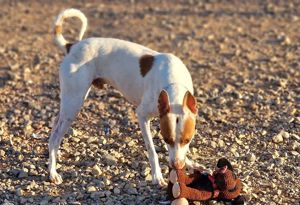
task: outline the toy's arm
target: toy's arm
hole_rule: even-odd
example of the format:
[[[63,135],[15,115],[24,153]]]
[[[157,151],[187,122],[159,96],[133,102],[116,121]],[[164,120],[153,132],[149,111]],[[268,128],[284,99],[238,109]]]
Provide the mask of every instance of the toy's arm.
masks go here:
[[[236,185],[235,189],[231,191],[229,190],[224,191],[220,192],[219,197],[225,199],[233,199],[239,196],[242,188],[242,184],[240,179],[238,179],[237,178]]]
[[[212,198],[214,198],[214,192],[201,190],[196,189],[188,187],[184,184],[183,183],[179,183],[180,189],[180,195],[176,198],[187,198],[188,200],[201,201],[208,200]]]

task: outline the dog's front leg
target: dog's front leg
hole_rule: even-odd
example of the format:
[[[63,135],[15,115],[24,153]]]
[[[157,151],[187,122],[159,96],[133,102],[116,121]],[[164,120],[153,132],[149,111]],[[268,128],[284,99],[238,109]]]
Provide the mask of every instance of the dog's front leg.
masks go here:
[[[141,112],[139,108],[137,110],[138,119],[141,131],[144,139],[148,154],[148,158],[150,162],[152,178],[152,182],[155,184],[159,184],[161,186],[166,186],[167,184],[162,175],[160,166],[159,165],[158,156],[155,150],[155,149],[150,128],[150,119],[149,121],[148,117],[144,116],[142,110]]]

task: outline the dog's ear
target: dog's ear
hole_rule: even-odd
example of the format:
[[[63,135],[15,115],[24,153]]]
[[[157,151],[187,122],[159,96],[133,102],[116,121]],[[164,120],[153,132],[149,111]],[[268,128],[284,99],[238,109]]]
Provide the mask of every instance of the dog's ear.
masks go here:
[[[158,108],[160,116],[161,117],[169,112],[170,112],[170,105],[169,98],[168,94],[166,90],[162,90],[160,93],[158,100]]]
[[[185,95],[183,99],[183,108],[188,108],[192,113],[197,114],[197,103],[195,98],[188,90],[185,94]]]

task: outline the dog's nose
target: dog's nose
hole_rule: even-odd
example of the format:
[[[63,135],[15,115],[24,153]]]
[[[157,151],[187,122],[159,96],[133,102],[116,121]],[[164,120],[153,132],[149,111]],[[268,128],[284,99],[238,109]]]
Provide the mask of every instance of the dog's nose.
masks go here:
[[[174,162],[173,163],[173,167],[176,169],[182,169],[184,167],[185,163],[186,162],[178,160]]]

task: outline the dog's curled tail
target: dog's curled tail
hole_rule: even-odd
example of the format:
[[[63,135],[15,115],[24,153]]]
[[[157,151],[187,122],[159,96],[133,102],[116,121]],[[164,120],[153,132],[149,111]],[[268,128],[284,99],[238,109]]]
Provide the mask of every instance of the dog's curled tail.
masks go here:
[[[71,8],[63,11],[58,15],[55,21],[54,33],[55,37],[54,39],[56,44],[64,51],[67,52],[68,48],[68,41],[63,37],[62,32],[62,26],[65,18],[76,17],[80,19],[82,23],[78,39],[80,41],[82,38],[87,28],[87,19],[85,15],[79,10],[77,9]]]

